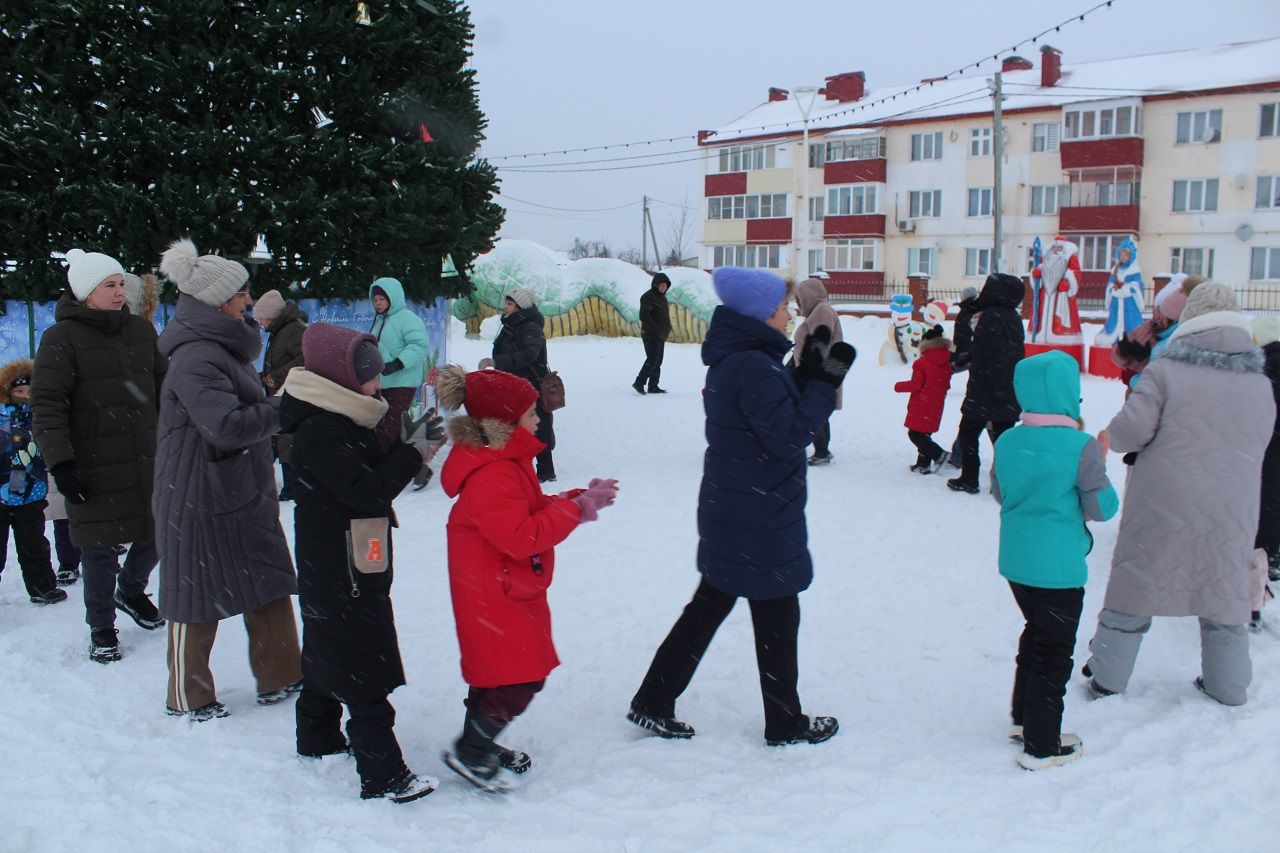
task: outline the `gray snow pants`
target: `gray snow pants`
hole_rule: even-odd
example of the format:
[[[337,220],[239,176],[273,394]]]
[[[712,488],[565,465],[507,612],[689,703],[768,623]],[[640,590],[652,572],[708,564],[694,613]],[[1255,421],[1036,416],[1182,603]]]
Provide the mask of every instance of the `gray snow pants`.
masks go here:
[[[1200,617],[1202,657],[1202,676],[1205,693],[1225,705],[1243,705],[1247,699],[1247,689],[1253,677],[1246,630],[1244,625],[1225,625]],[[1104,608],[1100,613],[1097,631],[1089,646],[1091,655],[1087,665],[1098,685],[1109,691],[1119,693],[1126,689],[1134,667],[1143,636],[1150,628],[1152,617],[1125,613]]]

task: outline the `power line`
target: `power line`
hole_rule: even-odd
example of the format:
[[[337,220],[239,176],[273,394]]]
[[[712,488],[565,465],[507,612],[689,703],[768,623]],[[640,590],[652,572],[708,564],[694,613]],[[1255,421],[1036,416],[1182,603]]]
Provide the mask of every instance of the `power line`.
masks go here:
[[[632,201],[621,205],[610,207],[590,209],[580,209],[560,207],[531,202],[516,198],[505,193],[499,192],[500,196],[515,202],[545,209],[566,212],[585,213],[606,212],[618,210],[641,204],[637,201]]]

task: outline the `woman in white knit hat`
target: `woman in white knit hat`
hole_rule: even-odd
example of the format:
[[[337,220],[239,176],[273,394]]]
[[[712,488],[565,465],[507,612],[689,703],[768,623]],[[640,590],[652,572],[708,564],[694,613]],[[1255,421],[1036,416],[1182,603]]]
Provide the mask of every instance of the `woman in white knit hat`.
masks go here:
[[[164,623],[145,591],[157,559],[151,504],[155,456],[157,399],[168,362],[158,353],[155,327],[127,310],[123,268],[117,260],[104,254],[73,249],[67,252],[69,289],[56,304],[54,325],[44,333],[37,351],[32,386],[35,437],[67,506],[72,542],[82,550],[83,588],[87,622],[91,630],[90,658],[102,664],[121,659],[115,624],[115,610],[126,612],[141,628],[156,629]],[[121,568],[115,546],[133,543]]]
[[[240,263],[213,255],[200,256],[191,240],[178,240],[163,254],[160,271],[178,286],[179,296],[174,315],[160,337],[160,349],[171,361],[160,402],[155,504],[161,560],[160,609],[169,623],[167,712],[200,721],[228,714],[217,696],[209,661],[220,620],[243,614],[259,704],[275,704],[301,689],[300,650],[292,597],[297,591],[296,575],[280,522],[270,443],[279,426],[277,411],[280,398],[266,396],[254,364],[263,347],[258,325],[244,316],[252,301],[247,290],[248,272]]]

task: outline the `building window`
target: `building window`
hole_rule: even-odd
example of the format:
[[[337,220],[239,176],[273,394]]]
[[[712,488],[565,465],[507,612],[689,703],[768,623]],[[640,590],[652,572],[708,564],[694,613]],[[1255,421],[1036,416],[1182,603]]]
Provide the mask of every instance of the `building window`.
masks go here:
[[[965,277],[972,277],[986,276],[990,273],[991,249],[987,248],[966,248],[965,253]]]
[[[1060,123],[1056,122],[1033,123],[1033,137],[1032,152],[1058,151],[1060,146]]]
[[[787,194],[766,194],[762,195],[719,196],[708,198],[708,220],[718,220],[773,218],[783,218],[787,216]]]
[[[824,166],[826,161],[825,155],[826,147],[825,143],[811,143],[809,147],[808,158],[808,164],[810,168],[820,168]]]
[[[1031,215],[1056,215],[1068,196],[1068,185],[1036,185],[1031,187],[1031,198],[1030,211]]]
[[[820,222],[824,220],[825,210],[825,199],[820,195],[815,197],[810,197],[808,202],[809,214],[809,222]]]
[[[919,249],[908,249],[907,275],[926,275],[933,276],[937,274],[937,250],[932,248],[923,248]]]
[[[860,184],[858,185],[830,187],[827,193],[827,207],[826,212],[827,216],[873,214],[878,212],[876,184]]]
[[[1221,140],[1222,122],[1222,109],[1203,111],[1183,112],[1177,113],[1176,134],[1176,144],[1209,143],[1216,143]]]
[[[1059,196],[1059,207],[1135,205],[1139,204],[1141,184],[1139,171],[1133,167],[1104,167],[1088,169],[1072,170],[1067,172],[1069,192]]]
[[[885,157],[886,141],[884,137],[872,137],[855,139],[843,139],[831,141],[826,144],[825,157],[827,162],[874,159]]]
[[[1170,271],[1174,274],[1181,273],[1212,278],[1213,272],[1214,250],[1205,248],[1174,247],[1171,251],[1171,262]]]
[[[1261,281],[1275,281],[1280,280],[1280,248],[1257,247],[1251,250],[1251,265],[1250,280]]]
[[[1206,179],[1202,180],[1174,180],[1172,212],[1193,212],[1216,211],[1218,207],[1218,179]]]
[[[1067,140],[1139,135],[1141,110],[1135,106],[1067,110],[1064,114],[1065,137]]]
[[[969,155],[972,157],[990,156],[992,152],[992,128],[988,127],[972,128],[970,135],[970,148]]]
[[[824,261],[825,249],[808,249],[808,270],[810,274],[815,272],[824,270]]]
[[[1114,248],[1124,239],[1126,235],[1085,235],[1075,239],[1080,248],[1079,259],[1082,271],[1109,271],[1114,261]]]
[[[972,217],[988,216],[992,215],[992,188],[969,188],[968,193],[968,201],[967,216]]]
[[[917,133],[911,135],[911,161],[942,159],[942,131],[928,133]]]
[[[727,146],[718,150],[718,171],[722,173],[732,173],[776,168],[776,146],[771,144]]]
[[[875,271],[877,266],[876,261],[877,249],[875,240],[865,239],[843,239],[841,240],[828,240],[825,245],[825,270],[857,271]]]
[[[1257,180],[1257,188],[1255,205],[1256,209],[1280,209],[1280,176],[1259,176]]]
[[[1260,111],[1260,127],[1259,134],[1260,138],[1274,138],[1280,135],[1280,103],[1261,104]]]
[[[731,266],[776,269],[780,268],[781,250],[780,245],[747,244],[745,245],[717,245],[711,247],[712,268]]]
[[[937,218],[941,216],[941,190],[928,190],[924,191],[910,191],[909,196],[909,218]]]

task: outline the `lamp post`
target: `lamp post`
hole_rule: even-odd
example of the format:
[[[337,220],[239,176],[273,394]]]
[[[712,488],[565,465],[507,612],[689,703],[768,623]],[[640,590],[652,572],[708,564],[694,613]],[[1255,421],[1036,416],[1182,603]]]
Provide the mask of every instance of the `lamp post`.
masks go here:
[[[801,155],[802,175],[802,191],[801,202],[793,219],[798,236],[797,260],[793,268],[794,276],[797,281],[809,276],[808,242],[810,225],[809,220],[809,142],[808,123],[810,114],[820,87],[809,85],[791,87],[791,93],[800,111],[802,120],[802,151]]]

